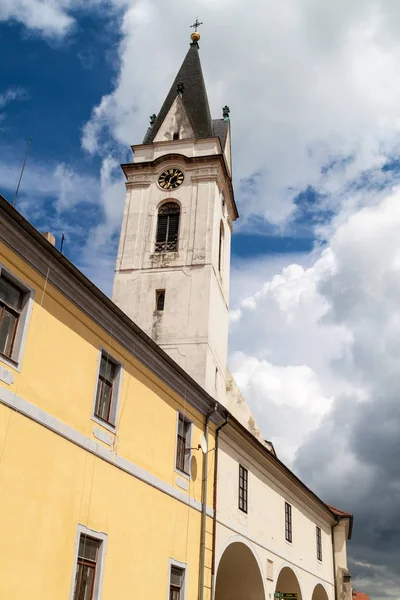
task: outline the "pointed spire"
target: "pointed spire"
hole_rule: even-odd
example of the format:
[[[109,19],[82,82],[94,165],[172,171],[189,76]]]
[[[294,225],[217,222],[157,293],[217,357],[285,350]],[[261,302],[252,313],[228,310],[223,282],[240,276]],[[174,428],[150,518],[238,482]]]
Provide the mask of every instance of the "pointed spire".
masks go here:
[[[200,61],[198,44],[199,34],[196,32],[192,34],[192,41],[186,56],[166,98],[162,107],[152,127],[148,130],[143,143],[148,144],[152,143],[158,132],[178,94],[181,95],[181,99],[190,121],[194,132],[197,138],[213,137],[213,130],[211,116],[205,84]]]

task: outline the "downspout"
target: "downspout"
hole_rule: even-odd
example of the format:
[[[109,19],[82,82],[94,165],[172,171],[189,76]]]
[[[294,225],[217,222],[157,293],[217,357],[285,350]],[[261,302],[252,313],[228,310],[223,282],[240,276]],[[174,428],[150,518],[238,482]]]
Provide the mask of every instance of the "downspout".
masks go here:
[[[202,498],[201,534],[200,557],[199,591],[199,600],[203,600],[204,596],[204,587],[205,551],[206,529],[207,505],[207,484],[208,462],[208,451],[204,453],[203,466]],[[217,402],[216,402],[212,410],[207,413],[206,417],[204,435],[208,446],[209,421],[211,417],[217,410],[219,406]]]
[[[215,558],[216,536],[217,510],[217,489],[218,467],[218,446],[219,434],[223,427],[225,427],[228,423],[228,413],[225,420],[216,430],[215,450],[214,477],[213,509],[214,513],[213,522],[213,536],[212,565],[212,577],[211,596],[211,600],[214,600],[215,594]]]
[[[334,588],[335,600],[338,600],[337,579],[337,573],[335,555],[334,531],[335,528],[338,524],[338,520],[334,526],[333,524],[331,529],[332,535],[332,544],[333,562],[333,566],[334,584]]]

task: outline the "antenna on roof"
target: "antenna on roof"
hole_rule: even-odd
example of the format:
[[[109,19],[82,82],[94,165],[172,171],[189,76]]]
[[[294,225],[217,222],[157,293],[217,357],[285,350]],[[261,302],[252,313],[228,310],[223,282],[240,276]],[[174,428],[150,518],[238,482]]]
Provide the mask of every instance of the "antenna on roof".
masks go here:
[[[62,233],[60,247],[60,253],[64,252],[63,251],[63,247],[64,245],[65,235],[63,231]]]
[[[24,171],[27,160],[27,159],[32,141],[32,138],[30,138],[28,144],[26,153],[25,157],[21,171],[18,183],[13,201],[12,206],[15,207],[20,185]]]

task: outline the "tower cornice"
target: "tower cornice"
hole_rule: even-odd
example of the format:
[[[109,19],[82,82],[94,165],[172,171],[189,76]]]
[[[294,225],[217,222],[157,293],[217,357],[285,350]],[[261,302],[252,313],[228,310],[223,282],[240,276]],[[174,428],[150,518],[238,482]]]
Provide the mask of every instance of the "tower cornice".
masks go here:
[[[217,165],[222,174],[225,185],[228,187],[230,204],[232,211],[232,221],[236,220],[239,216],[234,197],[234,192],[231,177],[228,171],[225,158],[222,153],[212,155],[189,157],[179,153],[170,153],[161,156],[151,161],[146,161],[127,163],[120,165],[127,179],[127,186],[138,185],[147,185],[149,181],[148,176],[161,165],[167,162],[176,161],[189,167],[202,167],[204,178],[218,177],[218,173],[211,173],[212,165]],[[194,178],[203,178],[199,168],[199,173],[194,174]]]

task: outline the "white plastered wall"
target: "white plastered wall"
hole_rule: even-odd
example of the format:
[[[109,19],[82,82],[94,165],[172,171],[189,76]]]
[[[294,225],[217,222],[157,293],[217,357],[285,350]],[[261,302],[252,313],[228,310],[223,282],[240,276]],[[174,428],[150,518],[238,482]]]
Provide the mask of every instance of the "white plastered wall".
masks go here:
[[[276,589],[276,585],[281,569],[286,566],[293,570],[299,582],[302,594],[302,600],[311,600],[313,591],[317,584],[321,584],[327,592],[329,600],[334,600],[333,555],[331,533],[331,522],[312,509],[311,503],[307,504],[297,491],[295,485],[288,485],[282,482],[255,463],[255,459],[247,455],[240,444],[235,443],[222,430],[220,434],[218,454],[216,551],[216,563],[215,576],[217,576],[218,563],[226,547],[234,541],[245,540],[252,548],[262,569],[262,574],[266,587],[266,599],[271,600]],[[239,463],[248,469],[248,514],[243,513],[238,507],[238,483]],[[285,540],[285,501],[289,502],[292,506],[293,540],[291,544]],[[323,560],[318,562],[316,550],[316,525],[321,528]],[[267,578],[267,560],[272,561],[272,579]]]
[[[228,306],[230,263],[230,230],[227,207],[222,208],[221,194],[222,168],[214,163],[189,166],[183,159],[165,159],[157,168],[152,167],[137,180],[128,181],[126,201],[114,282],[113,299],[128,315],[204,388],[221,402],[225,401],[228,329]],[[175,201],[180,205],[181,211],[177,252],[162,254],[154,252],[158,210],[163,201]],[[157,184],[160,173],[171,167],[181,168],[185,176],[183,184],[174,191],[163,191]],[[218,269],[219,229],[223,221],[225,252],[222,278]],[[163,154],[178,153],[182,147],[196,146],[195,142],[176,141],[162,146]],[[155,294],[160,288],[166,291],[164,312],[155,311]],[[206,146],[215,147],[216,141],[209,140]],[[157,153],[154,145],[153,156]]]

